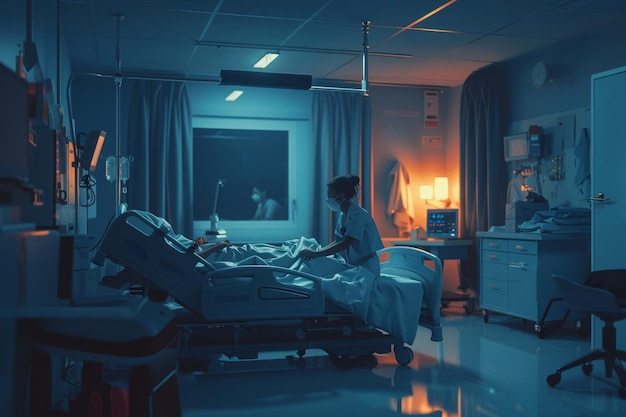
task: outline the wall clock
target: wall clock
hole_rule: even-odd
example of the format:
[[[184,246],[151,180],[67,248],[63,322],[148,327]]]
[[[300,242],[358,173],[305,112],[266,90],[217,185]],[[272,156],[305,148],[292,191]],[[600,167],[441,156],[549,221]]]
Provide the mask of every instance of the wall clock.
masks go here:
[[[531,73],[531,78],[532,84],[536,87],[540,87],[546,84],[550,78],[549,73],[550,70],[548,66],[545,62],[537,62],[533,67]]]

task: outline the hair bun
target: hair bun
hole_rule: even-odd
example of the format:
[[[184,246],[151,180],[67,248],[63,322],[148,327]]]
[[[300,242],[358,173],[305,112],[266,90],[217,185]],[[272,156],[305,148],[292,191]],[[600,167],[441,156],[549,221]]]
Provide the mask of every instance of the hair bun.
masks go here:
[[[358,186],[360,183],[360,179],[358,176],[354,175],[350,175],[349,178],[348,177],[350,183],[354,186]]]

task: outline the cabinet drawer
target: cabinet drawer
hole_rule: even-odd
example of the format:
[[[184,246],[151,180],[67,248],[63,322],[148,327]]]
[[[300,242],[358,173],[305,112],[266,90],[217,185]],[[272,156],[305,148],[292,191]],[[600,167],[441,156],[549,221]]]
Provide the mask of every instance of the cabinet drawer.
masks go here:
[[[486,307],[502,309],[508,309],[508,283],[504,281],[495,280],[484,278],[481,283],[482,286],[481,291],[481,297],[480,299],[481,307]]]
[[[508,276],[509,265],[506,263],[497,263],[483,262],[481,266],[481,273],[482,279],[492,279],[506,281]]]
[[[506,264],[508,261],[508,254],[507,252],[503,252],[490,250],[483,250],[482,253],[482,259],[484,262],[501,263]]]
[[[504,251],[508,251],[508,247],[507,240],[500,239],[484,238],[482,241],[482,250]]]
[[[508,256],[508,261],[507,263],[512,270],[522,270],[537,269],[538,259],[537,255],[533,255],[518,253],[509,253]]]
[[[508,249],[509,253],[523,253],[532,254],[536,255],[538,253],[537,248],[538,247],[537,242],[533,241],[517,240],[512,240],[508,242]]]

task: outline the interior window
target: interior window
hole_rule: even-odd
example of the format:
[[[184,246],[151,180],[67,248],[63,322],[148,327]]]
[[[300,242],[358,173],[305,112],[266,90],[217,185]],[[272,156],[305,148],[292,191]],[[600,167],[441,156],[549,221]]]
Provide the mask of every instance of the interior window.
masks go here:
[[[196,116],[193,121],[194,227],[197,236],[206,236],[206,231],[216,227],[210,220],[217,219],[217,228],[225,230],[228,240],[241,242],[264,241],[280,241],[309,234],[309,222],[305,221],[310,214],[310,204],[304,204],[310,197],[303,191],[311,188],[299,178],[309,178],[311,175],[301,175],[311,166],[310,159],[305,157],[310,146],[306,138],[308,124],[303,121],[206,117]],[[271,204],[275,212],[269,220],[255,215],[259,209],[266,213],[269,209],[266,204]],[[263,194],[263,201],[252,194]]]

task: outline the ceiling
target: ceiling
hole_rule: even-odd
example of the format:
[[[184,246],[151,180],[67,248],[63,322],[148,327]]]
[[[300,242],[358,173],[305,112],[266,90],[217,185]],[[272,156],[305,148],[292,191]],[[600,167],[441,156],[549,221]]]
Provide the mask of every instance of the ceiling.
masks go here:
[[[252,65],[266,52],[280,52],[280,57],[266,69],[257,71],[311,75],[315,86],[360,85],[363,78],[363,44],[368,44],[368,82],[377,85],[459,86],[474,71],[495,62],[506,60],[565,40],[587,35],[606,26],[626,23],[626,1],[622,0],[61,0],[61,23],[74,70],[119,74],[166,75],[181,78],[219,81],[221,69],[253,71]],[[363,21],[371,21],[365,37]]]

